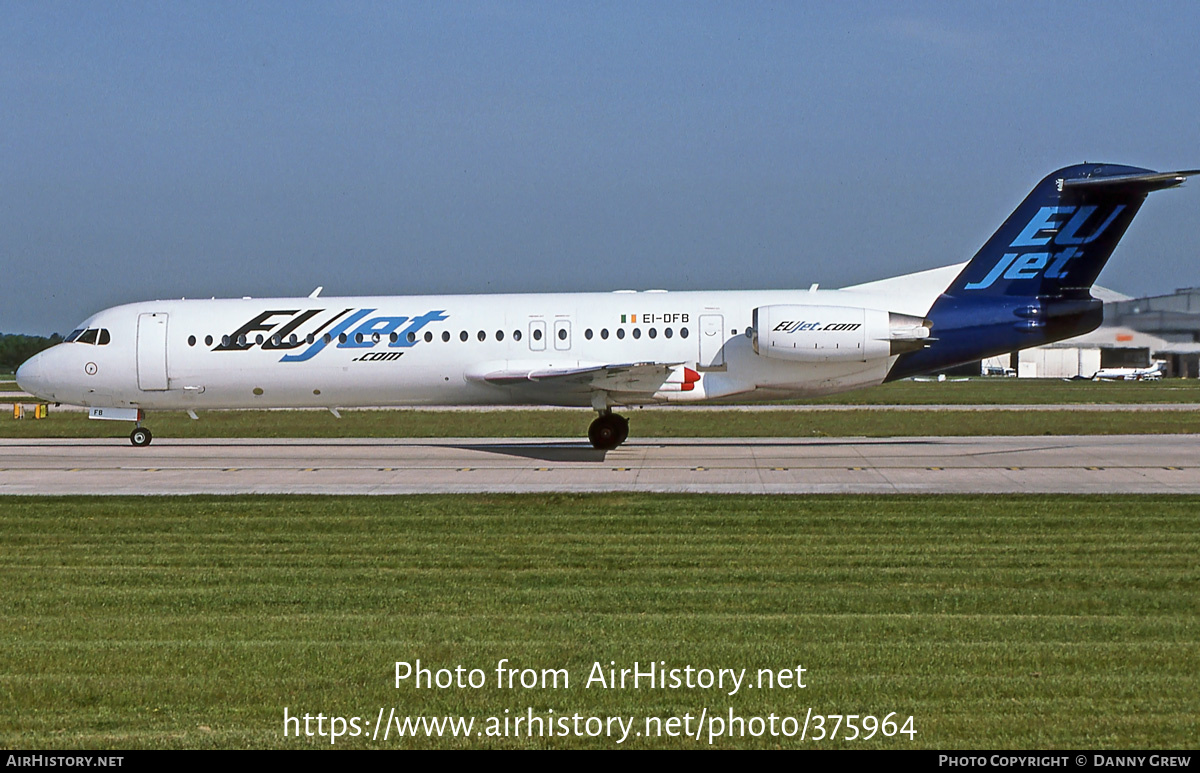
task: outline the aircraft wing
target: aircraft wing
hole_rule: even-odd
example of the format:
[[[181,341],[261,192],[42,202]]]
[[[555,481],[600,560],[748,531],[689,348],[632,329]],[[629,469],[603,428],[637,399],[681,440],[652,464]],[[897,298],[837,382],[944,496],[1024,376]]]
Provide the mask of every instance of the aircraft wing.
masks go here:
[[[572,393],[606,392],[616,394],[630,394],[649,395],[664,391],[691,391],[699,379],[699,373],[678,363],[640,362],[567,367],[539,367],[501,369],[468,375],[469,379],[498,386],[533,392],[544,393],[547,389]]]

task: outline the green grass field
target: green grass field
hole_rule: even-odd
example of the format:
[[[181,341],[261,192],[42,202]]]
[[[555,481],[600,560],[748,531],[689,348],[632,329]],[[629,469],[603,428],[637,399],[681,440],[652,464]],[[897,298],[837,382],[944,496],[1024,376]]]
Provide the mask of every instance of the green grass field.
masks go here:
[[[328,746],[328,739],[283,738],[283,712],[376,718],[380,706],[410,715],[504,716],[504,711],[638,717],[729,712],[743,717],[815,713],[913,716],[917,736],[833,744],[870,747],[1013,748],[1193,748],[1200,714],[1200,497],[804,497],[562,496],[360,498],[11,498],[0,501],[0,746],[12,748],[249,747]],[[608,690],[583,687],[593,662],[631,666],[634,660],[676,667],[807,669],[805,690]],[[382,739],[342,738],[338,747],[616,746],[610,738]],[[393,663],[418,660],[435,667],[482,668],[489,680],[483,689],[395,689]],[[502,657],[518,668],[569,670],[569,689],[496,689],[493,669]],[[817,746],[793,738],[718,739],[717,746]],[[625,746],[696,747],[695,739],[631,737]]]
[[[1200,379],[1170,379],[1153,382],[1075,381],[1056,379],[974,378],[969,380],[939,382],[904,380],[869,388],[816,399],[789,402],[813,404],[878,405],[901,404],[1061,404],[1132,403],[1200,403]]]
[[[1106,412],[1102,414],[1071,411],[987,413],[968,411],[910,413],[867,410],[859,412],[648,412],[628,408],[633,437],[782,437],[860,436],[875,437],[917,435],[1164,434],[1200,432],[1200,413]],[[158,437],[191,438],[267,437],[583,437],[592,414],[586,410],[467,412],[411,410],[344,411],[341,421],[323,411],[207,411],[195,422],[181,412],[150,413],[147,423]],[[1131,403],[1200,403],[1200,381],[1178,379],[1156,382],[1082,382],[993,378],[944,383],[905,381],[814,400],[789,402],[819,405],[993,405]],[[45,437],[70,438],[124,437],[131,425],[121,422],[91,422],[78,412],[53,411],[47,421],[12,421],[0,415],[0,437],[22,438]]]
[[[847,437],[1112,434],[1171,434],[1200,432],[1200,412],[970,411],[895,411],[865,410],[810,412],[682,411],[628,411],[632,438],[681,437]],[[544,437],[583,438],[594,415],[590,410],[472,412],[407,410],[344,411],[340,420],[325,411],[211,411],[195,421],[178,412],[153,413],[146,423],[158,438],[304,437],[323,438],[348,437],[380,438],[431,437]],[[0,415],[0,438],[122,438],[128,435],[133,423],[87,420],[85,413],[51,411],[49,419],[16,421]]]
[[[1163,434],[1200,432],[1200,414],[1192,412],[1146,412],[1012,411],[1000,413],[961,411],[908,413],[873,410],[814,412],[724,412],[680,411],[665,413],[627,409],[633,437],[746,437],[895,436],[916,435]],[[325,411],[205,411],[196,422],[181,412],[150,413],[147,423],[158,437],[187,438],[275,437],[583,437],[593,414],[588,410],[463,412],[414,410],[344,411],[341,421]],[[1200,403],[1200,381],[1179,379],[1156,382],[1073,382],[1054,380],[978,379],[966,382],[900,382],[804,402],[816,405],[1018,405],[1043,404]],[[68,438],[125,437],[131,423],[88,421],[82,413],[53,410],[46,421],[12,421],[7,411],[0,415],[0,437],[21,438],[47,437]]]

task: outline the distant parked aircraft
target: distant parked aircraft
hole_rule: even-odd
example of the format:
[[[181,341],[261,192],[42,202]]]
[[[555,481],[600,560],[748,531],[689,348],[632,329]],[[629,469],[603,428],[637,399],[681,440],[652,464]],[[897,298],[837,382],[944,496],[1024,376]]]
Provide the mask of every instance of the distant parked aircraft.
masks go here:
[[[1165,370],[1165,361],[1155,360],[1151,366],[1146,368],[1102,368],[1093,375],[1093,380],[1125,380],[1129,381],[1148,380],[1160,380]]]

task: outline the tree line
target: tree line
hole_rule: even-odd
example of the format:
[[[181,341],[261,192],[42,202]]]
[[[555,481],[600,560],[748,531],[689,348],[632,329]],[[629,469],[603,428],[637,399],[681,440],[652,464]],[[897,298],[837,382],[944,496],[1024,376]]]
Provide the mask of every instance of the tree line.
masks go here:
[[[12,373],[27,359],[37,353],[63,341],[62,336],[56,333],[48,337],[0,333],[0,372],[7,373]]]

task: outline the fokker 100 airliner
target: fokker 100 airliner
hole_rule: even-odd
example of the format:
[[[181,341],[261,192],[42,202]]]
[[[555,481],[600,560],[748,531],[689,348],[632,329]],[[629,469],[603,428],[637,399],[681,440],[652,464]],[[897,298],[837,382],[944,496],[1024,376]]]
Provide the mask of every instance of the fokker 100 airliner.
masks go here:
[[[152,433],[141,424],[148,411],[286,407],[342,408],[371,406],[539,404],[592,407],[598,414],[587,434],[596,449],[614,449],[628,438],[629,424],[614,408],[734,397],[751,400],[806,397],[870,386],[1086,333],[1100,324],[1103,306],[1089,290],[1149,192],[1179,185],[1198,170],[1161,173],[1129,166],[1086,164],[1065,167],[1045,177],[969,262],[835,290],[715,291],[320,298],[319,289],[307,298],[180,300],[129,304],[101,311],[82,323],[65,341],[33,357],[17,370],[19,386],[46,401],[88,406],[91,418],[135,421],[131,443],[149,445]]]

